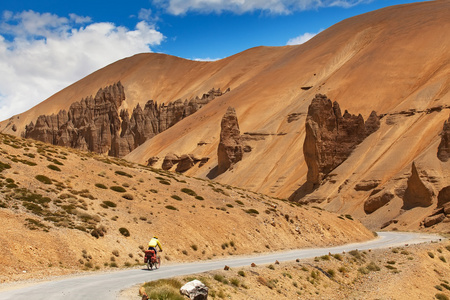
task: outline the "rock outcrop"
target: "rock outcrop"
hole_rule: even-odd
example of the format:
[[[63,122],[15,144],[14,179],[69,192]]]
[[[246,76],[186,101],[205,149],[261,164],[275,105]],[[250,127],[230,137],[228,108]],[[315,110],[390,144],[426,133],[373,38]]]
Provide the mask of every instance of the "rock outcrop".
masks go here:
[[[413,162],[412,166],[411,175],[408,179],[407,183],[407,187],[404,194],[403,199],[404,203],[402,209],[410,209],[416,207],[429,207],[432,203],[433,198],[433,193],[422,181],[420,177],[414,162]]]
[[[195,112],[215,98],[224,94],[219,90],[212,89],[201,98],[197,97],[188,101],[177,100],[166,105],[164,103],[159,105],[153,100],[148,101],[143,108],[138,104],[130,116],[128,111],[124,110],[119,111],[120,107],[125,99],[124,86],[120,82],[99,90],[94,98],[89,97],[71,105],[68,111],[62,110],[57,114],[39,116],[35,124],[31,122],[26,128],[25,137],[42,141],[48,143],[120,157],[124,156],[149,139],[160,133]]]
[[[187,283],[180,288],[180,294],[187,296],[189,299],[196,300],[203,300],[208,298],[208,287],[200,281],[198,280],[194,280]]]
[[[317,94],[310,104],[306,121],[306,135],[303,147],[304,156],[308,167],[307,179],[307,183],[313,188],[317,187],[327,175],[349,157],[351,153],[366,137],[374,132],[379,128],[380,124],[379,118],[375,112],[372,112],[365,123],[361,115],[356,116],[345,111],[342,116],[338,102],[333,102],[324,95]]]
[[[370,214],[377,210],[388,203],[395,197],[393,193],[388,191],[386,192],[380,192],[370,197],[364,203],[364,210],[366,214]]]
[[[444,123],[443,130],[441,134],[441,141],[438,147],[438,151],[437,156],[441,161],[446,162],[449,160],[450,156],[450,116],[449,119]]]
[[[440,191],[438,194],[438,200],[437,207],[443,207],[448,203],[450,203],[450,186],[447,186],[440,190]]]
[[[243,146],[241,140],[240,131],[237,116],[234,108],[228,106],[228,108],[222,119],[221,123],[221,127],[220,140],[218,148],[218,174],[225,172],[242,159],[243,155]]]
[[[190,169],[196,164],[200,162],[199,167],[202,167],[205,163],[209,161],[208,157],[199,158],[193,154],[184,154],[180,156],[173,153],[168,153],[165,157],[162,164],[162,169],[169,170],[176,165],[175,171],[181,173],[185,172]]]

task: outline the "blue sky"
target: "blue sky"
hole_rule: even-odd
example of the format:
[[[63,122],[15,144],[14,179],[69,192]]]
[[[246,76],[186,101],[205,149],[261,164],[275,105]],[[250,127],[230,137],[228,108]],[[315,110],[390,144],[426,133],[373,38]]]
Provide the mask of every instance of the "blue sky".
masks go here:
[[[119,59],[143,52],[160,52],[189,59],[210,60],[223,58],[256,46],[279,46],[302,43],[319,32],[346,18],[387,6],[420,1],[386,0],[143,0],[139,1],[99,0],[62,1],[58,0],[22,0],[6,1],[2,0],[0,6],[0,78],[0,121],[24,111],[44,100],[56,92],[100,68]]]

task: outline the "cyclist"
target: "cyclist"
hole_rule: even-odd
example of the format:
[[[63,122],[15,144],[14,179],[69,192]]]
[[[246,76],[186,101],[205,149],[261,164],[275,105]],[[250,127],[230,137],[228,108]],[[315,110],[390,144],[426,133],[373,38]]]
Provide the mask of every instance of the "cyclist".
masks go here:
[[[159,241],[157,236],[154,236],[149,242],[148,246],[148,250],[152,250],[155,251],[155,257],[157,253],[156,247],[158,246],[161,252],[163,251],[162,248],[160,241]]]

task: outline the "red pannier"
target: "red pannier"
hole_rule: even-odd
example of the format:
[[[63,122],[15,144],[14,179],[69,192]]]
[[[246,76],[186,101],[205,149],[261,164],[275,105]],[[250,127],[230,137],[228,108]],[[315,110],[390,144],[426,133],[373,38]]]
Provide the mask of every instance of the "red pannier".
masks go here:
[[[147,263],[148,259],[151,259],[152,262],[156,262],[155,251],[153,250],[145,250],[144,263]]]

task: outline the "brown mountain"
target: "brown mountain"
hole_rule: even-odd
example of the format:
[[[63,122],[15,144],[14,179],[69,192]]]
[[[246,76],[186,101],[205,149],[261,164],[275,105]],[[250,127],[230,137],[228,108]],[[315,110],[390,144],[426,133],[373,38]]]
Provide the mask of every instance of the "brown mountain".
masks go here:
[[[270,195],[302,202],[315,202],[329,210],[356,216],[371,228],[427,229],[446,230],[449,219],[442,204],[438,207],[438,196],[450,185],[449,162],[445,159],[448,140],[448,126],[443,124],[450,118],[450,37],[448,30],[450,26],[450,2],[442,0],[389,7],[345,20],[322,32],[303,45],[280,47],[257,47],[215,62],[195,62],[160,54],[141,54],[119,61],[100,70],[61,91],[30,110],[0,124],[3,132],[19,135],[25,132],[25,126],[37,120],[40,115],[58,114],[60,110],[68,110],[73,103],[97,93],[99,89],[121,82],[124,88],[125,99],[118,109],[132,111],[138,104],[143,108],[149,99],[162,103],[199,97],[213,88],[230,91],[147,141],[127,155],[125,159],[143,164],[151,160],[154,167],[161,167],[167,154],[203,158],[207,163],[194,165],[185,174],[202,178],[213,178],[222,183],[241,187]],[[322,94],[338,104],[345,120],[366,121],[374,110],[379,118],[379,128],[371,134],[356,138],[358,143],[352,146],[342,161],[322,175],[320,184],[311,189],[302,189],[307,181],[308,168],[303,151],[309,107],[316,94]],[[217,150],[219,143],[222,117],[229,106],[235,108],[244,145],[244,157],[229,170],[217,176]],[[436,224],[424,228],[426,217],[441,220]],[[362,128],[350,122],[347,128]]]

